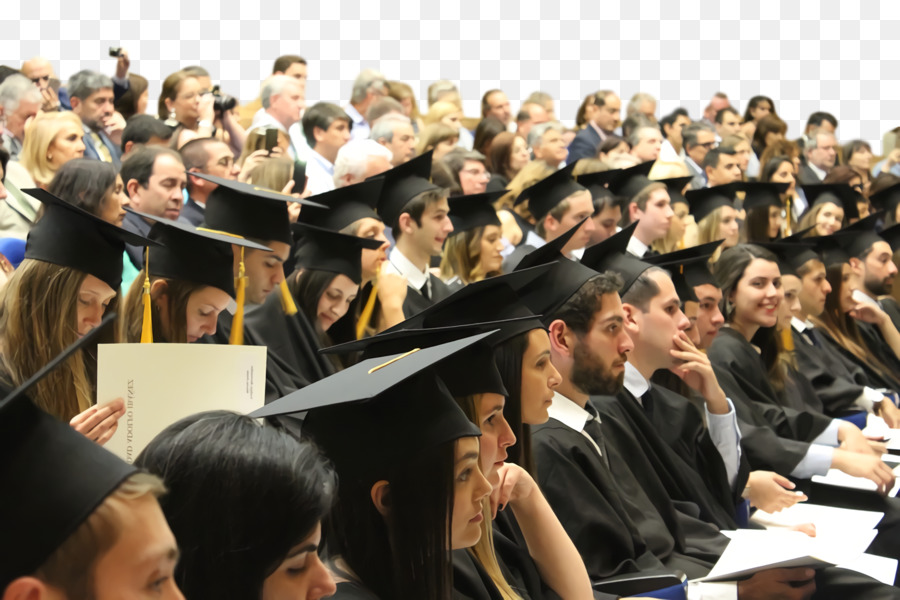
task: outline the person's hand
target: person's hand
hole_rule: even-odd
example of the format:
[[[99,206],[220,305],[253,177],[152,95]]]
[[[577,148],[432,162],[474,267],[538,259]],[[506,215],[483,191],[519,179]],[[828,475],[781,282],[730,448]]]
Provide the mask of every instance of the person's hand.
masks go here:
[[[882,171],[885,172],[887,171],[900,162],[900,147],[895,147],[889,154],[883,167]]]
[[[263,149],[252,152],[244,161],[237,179],[242,182],[248,182],[250,174],[254,168],[262,163],[269,157],[269,153],[264,149]]]
[[[832,466],[850,475],[868,479],[876,483],[879,494],[886,495],[893,488],[895,481],[895,476],[891,468],[878,457],[870,455],[851,453],[841,449],[835,449],[833,455]]]
[[[122,48],[118,57],[115,75],[117,79],[126,79],[130,66],[130,61],[128,53],[126,49]]]
[[[880,326],[888,317],[886,313],[880,307],[873,303],[869,302],[862,302],[857,304],[849,312],[850,316],[863,322],[878,325]]]
[[[41,89],[42,102],[41,111],[46,112],[54,112],[60,110],[60,104],[56,90],[49,86],[48,86]]]
[[[504,463],[497,471],[498,483],[494,486],[490,498],[492,517],[496,517],[498,510],[504,510],[508,505],[517,503],[526,500],[537,487],[533,478],[521,467],[513,463]]]
[[[814,523],[803,523],[790,527],[789,530],[793,531],[797,531],[805,534],[809,537],[817,537],[817,532],[816,527]]]
[[[111,115],[104,120],[103,124],[105,132],[111,141],[117,146],[121,146],[122,134],[126,125],[126,122],[123,116],[118,111],[114,111]]]
[[[778,512],[795,504],[808,499],[805,494],[799,494],[792,491],[797,486],[788,479],[776,473],[769,471],[752,471],[748,483],[749,499],[752,506],[770,513]]]
[[[407,295],[408,289],[407,277],[394,273],[385,273],[383,272],[378,275],[377,282],[377,296],[382,308],[386,310],[395,309],[401,309]]]
[[[759,572],[748,579],[738,583],[738,597],[742,600],[805,600],[811,597],[816,588],[814,577],[816,571],[806,568],[787,568],[785,569],[771,569]]]
[[[701,394],[706,401],[710,412],[714,414],[724,414],[729,410],[725,395],[718,383],[707,355],[695,347],[684,331],[680,331],[673,338],[676,348],[670,350],[670,355],[682,362],[670,370],[679,377],[692,389]]]
[[[125,414],[125,406],[124,399],[118,398],[107,403],[93,406],[71,419],[70,424],[74,429],[99,445],[103,445],[110,439],[117,429],[118,419]]]
[[[215,99],[213,93],[205,93],[201,95],[198,110],[200,121],[208,121],[212,123],[215,117],[214,104]]]
[[[880,408],[877,412],[878,416],[882,417],[889,428],[893,429],[900,428],[900,411],[890,398],[885,397],[880,404]]]
[[[872,455],[880,457],[884,452],[876,452],[871,443],[862,433],[860,429],[851,423],[847,422],[840,423],[838,431],[838,440],[840,444],[840,448],[852,452],[867,455]]]

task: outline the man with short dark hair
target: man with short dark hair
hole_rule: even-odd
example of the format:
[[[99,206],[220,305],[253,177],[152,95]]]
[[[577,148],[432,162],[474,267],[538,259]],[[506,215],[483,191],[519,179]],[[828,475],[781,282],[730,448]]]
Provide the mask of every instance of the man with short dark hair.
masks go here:
[[[716,112],[714,124],[718,135],[718,141],[730,135],[735,135],[741,133],[741,116],[733,107],[728,106]]]
[[[714,187],[731,183],[742,179],[742,175],[735,150],[732,148],[717,147],[712,149],[707,152],[702,164],[708,187]]]
[[[549,114],[543,106],[534,102],[525,102],[522,106],[516,118],[516,134],[526,139],[532,127],[544,123],[551,121]]]
[[[285,75],[296,79],[305,83],[308,78],[307,62],[304,58],[297,55],[281,55],[274,61],[272,75]]]
[[[707,153],[716,146],[716,134],[712,126],[703,122],[695,122],[684,127],[682,131],[685,164],[693,177],[691,184],[691,189],[699,189],[706,186],[705,174],[701,166]]]
[[[805,160],[803,153],[806,147],[810,135],[813,130],[819,130],[835,134],[838,124],[837,118],[830,113],[822,111],[817,111],[810,114],[807,120],[804,130],[803,135],[795,141],[801,151],[801,157]]]
[[[825,129],[819,128],[811,130],[803,153],[805,157],[805,163],[801,165],[798,174],[798,180],[803,185],[808,185],[822,183],[828,173],[835,165],[837,157],[837,143],[834,133],[829,131],[827,127]]]
[[[337,105],[320,101],[308,109],[302,117],[302,126],[304,135],[310,148],[306,173],[308,179],[307,188],[314,196],[334,189],[334,162],[341,147],[350,141],[353,124],[349,115]]]
[[[512,120],[511,106],[508,97],[502,90],[496,89],[486,91],[482,98],[482,119],[492,115],[502,122],[505,127],[509,127]]]
[[[173,134],[173,129],[169,127],[162,121],[152,115],[142,114],[137,114],[129,118],[122,135],[122,161],[128,156],[136,146],[147,145],[167,146]]]
[[[72,111],[82,120],[84,131],[84,157],[111,163],[119,169],[121,162],[121,154],[118,146],[121,142],[121,136],[125,126],[125,120],[115,112],[114,101],[113,83],[110,77],[93,71],[83,70],[72,76],[69,81],[68,90]]]
[[[669,114],[660,119],[659,123],[660,129],[664,139],[660,151],[659,160],[665,162],[677,162],[682,160],[683,143],[682,132],[683,128],[691,123],[691,120],[686,109],[679,107],[674,110]]]
[[[387,95],[386,77],[380,72],[373,69],[365,69],[359,74],[354,82],[350,101],[344,109],[351,121],[352,128],[348,128],[352,139],[365,139],[369,137],[371,132],[370,123],[366,120],[365,116],[372,103],[378,99]]]
[[[720,91],[714,94],[706,108],[704,109],[703,120],[704,121],[711,126],[715,124],[715,117],[718,112],[724,108],[731,105],[728,95]]]
[[[608,137],[615,134],[615,130],[619,125],[621,106],[621,100],[612,90],[602,90],[595,93],[586,109],[587,126],[577,133],[575,138],[569,146],[569,162],[575,162],[582,158],[596,158],[599,145]]]
[[[185,170],[188,174],[187,183],[188,199],[182,209],[181,216],[195,227],[203,223],[207,200],[212,192],[216,189],[217,185],[208,180],[190,175],[195,172],[211,175],[235,181],[239,172],[232,151],[226,143],[214,138],[199,138],[187,142],[179,151],[183,161]]]

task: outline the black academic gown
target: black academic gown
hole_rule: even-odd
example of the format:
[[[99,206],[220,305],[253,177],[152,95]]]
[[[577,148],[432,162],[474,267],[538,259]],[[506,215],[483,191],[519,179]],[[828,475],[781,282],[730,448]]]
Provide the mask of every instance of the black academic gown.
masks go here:
[[[428,274],[431,286],[431,299],[425,298],[419,290],[409,287],[403,305],[403,311],[404,317],[408,319],[412,316],[421,312],[432,305],[444,299],[452,293],[449,287],[437,277],[430,273]]]
[[[652,472],[652,467],[639,457],[629,457],[628,462],[612,447],[601,446],[605,459],[600,456],[586,436],[551,418],[547,423],[534,427],[532,439],[539,485],[582,557],[592,580],[600,580],[619,575],[639,573],[662,574],[680,570],[692,578],[704,576],[718,556],[716,552],[689,548],[677,511],[661,486],[653,488],[653,496],[647,494],[629,469],[630,461],[637,471],[643,468]],[[716,532],[722,539],[718,554],[725,548],[725,538]]]
[[[888,368],[889,372],[882,377],[891,385],[885,386],[895,391],[900,390],[900,380],[898,380],[897,375],[900,371],[900,360],[883,336],[879,328],[875,325],[857,320],[856,323],[860,334],[866,345],[868,350],[880,360],[882,364]]]
[[[883,310],[887,313],[896,327],[900,330],[900,306],[895,298],[891,296],[886,296],[879,298],[879,304]]]
[[[479,562],[468,550],[462,549],[452,551],[453,575],[453,600],[502,600],[502,596],[487,573]]]
[[[795,349],[794,354],[799,371],[809,380],[823,406],[823,412],[828,415],[835,416],[859,410],[855,405],[856,400],[863,394],[864,387],[868,386],[873,387],[861,367],[835,351],[825,344],[817,328],[809,329],[808,337],[792,327],[792,335]]]
[[[267,402],[271,401],[326,377],[336,371],[328,356],[318,354],[320,346],[319,337],[314,327],[300,311],[291,316],[284,313],[279,294],[271,293],[264,303],[244,317],[245,345],[267,345],[266,398]]]
[[[889,374],[877,370],[870,364],[866,361],[861,360],[849,350],[842,345],[823,328],[816,328],[824,345],[831,351],[838,354],[855,365],[862,369],[866,377],[873,388],[883,388],[896,391],[900,391],[900,383],[893,377]],[[863,334],[862,327],[860,329],[861,336]],[[865,342],[865,336],[863,338]]]
[[[768,379],[768,374],[758,352],[739,332],[729,328],[722,328],[710,347],[708,355],[712,364],[720,370],[729,372],[739,387],[738,391],[731,387],[731,380],[727,381],[728,387],[720,381],[720,385],[727,395],[740,392],[758,405],[778,434],[787,438],[810,442],[823,432],[831,422],[831,418],[811,410],[798,411],[789,407],[782,406],[778,401],[778,395]]]
[[[561,600],[558,595],[545,585],[534,561],[531,557],[524,535],[521,530],[511,508],[498,512],[492,526],[495,554],[509,585],[525,600]]]

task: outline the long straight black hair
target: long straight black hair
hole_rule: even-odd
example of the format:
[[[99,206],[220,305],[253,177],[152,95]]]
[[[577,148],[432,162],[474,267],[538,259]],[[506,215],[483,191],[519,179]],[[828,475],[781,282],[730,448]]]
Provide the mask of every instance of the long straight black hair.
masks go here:
[[[526,469],[530,474],[535,475],[535,465],[532,452],[531,435],[531,427],[522,421],[521,393],[522,389],[522,364],[524,355],[528,348],[530,331],[526,331],[511,338],[497,345],[494,349],[495,361],[503,382],[509,394],[504,407],[504,416],[516,436],[517,443],[508,448],[508,461],[516,464]]]
[[[454,494],[454,469],[456,441],[451,441],[417,453],[408,460],[384,466],[382,472],[363,477],[347,472],[342,474],[341,485],[333,511],[326,521],[326,533],[328,552],[331,558],[341,558],[366,587],[379,598],[401,600],[450,600],[452,590],[452,580],[449,525],[452,513]],[[389,502],[390,514],[386,517],[380,514],[371,500],[371,487],[380,480],[389,482]]]
[[[310,535],[331,508],[337,483],[335,472],[313,444],[299,441],[284,431],[270,425],[261,425],[249,417],[225,411],[212,411],[187,417],[163,430],[139,455],[135,464],[162,478],[168,491],[159,501],[182,553],[175,571],[176,582],[187,599],[261,600],[265,580],[287,558],[289,551]]]

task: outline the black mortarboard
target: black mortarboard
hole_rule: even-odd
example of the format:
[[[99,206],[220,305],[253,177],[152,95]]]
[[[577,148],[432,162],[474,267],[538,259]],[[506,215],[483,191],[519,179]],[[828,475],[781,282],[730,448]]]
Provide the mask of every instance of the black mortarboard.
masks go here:
[[[680,203],[688,204],[688,202],[683,193],[685,186],[694,178],[691,176],[685,176],[681,177],[675,177],[658,180],[660,182],[665,184],[669,195],[671,204]]]
[[[24,257],[75,269],[92,275],[105,282],[114,290],[118,290],[121,284],[125,244],[142,246],[154,244],[140,235],[124,230],[56,197],[43,189],[34,188],[22,190],[44,204],[44,215],[32,228],[27,237]]]
[[[715,210],[723,206],[733,206],[736,192],[743,188],[743,182],[736,182],[728,184],[691,190],[687,191],[685,195],[690,207],[690,212],[698,223]]]
[[[810,227],[787,237],[771,242],[757,242],[756,244],[772,251],[778,259],[779,268],[783,274],[791,274],[796,275],[797,269],[810,260],[816,259],[821,260],[816,243],[814,238],[803,237],[815,227]]]
[[[297,222],[305,223],[332,230],[339,231],[363,218],[371,218],[381,220],[375,209],[384,183],[383,179],[375,178],[326,192],[312,197],[318,203],[326,208],[303,206]]]
[[[850,256],[842,245],[837,233],[827,236],[819,236],[806,239],[813,242],[820,257],[826,268],[836,264],[849,263]]]
[[[900,249],[900,224],[896,224],[881,231],[880,234],[883,239],[888,242],[894,252]]]
[[[308,412],[303,424],[304,433],[313,438],[333,462],[341,477],[383,478],[392,465],[416,460],[422,451],[465,437],[480,436],[480,429],[465,416],[438,375],[435,366],[440,362],[490,336],[492,331],[455,341],[398,355],[365,360],[279,399],[252,413],[251,417],[268,417]]]
[[[607,186],[621,175],[621,169],[612,169],[610,170],[583,174],[574,176],[576,182],[590,191],[593,199],[597,200],[616,196]]]
[[[892,216],[896,214],[897,205],[900,205],[900,182],[878,192],[870,195],[869,199],[876,209],[886,211],[888,215]]]
[[[706,284],[716,285],[715,280],[709,269],[709,260],[723,241],[716,241],[660,255],[642,258],[642,261],[653,265],[662,267],[670,272],[678,294],[682,301],[697,300],[693,287]]]
[[[386,224],[393,226],[410,200],[421,193],[432,190],[440,190],[440,187],[431,183],[432,151],[428,151],[423,154],[389,170],[377,177],[383,180],[383,185],[377,203],[377,211]]]
[[[506,190],[451,197],[448,201],[450,210],[449,215],[454,228],[450,236],[480,227],[491,225],[501,226],[501,223],[492,203],[505,194]]]
[[[643,163],[621,170],[618,175],[609,185],[609,189],[615,194],[629,199],[629,200],[654,181],[649,179],[649,174],[656,161],[648,161]]]
[[[766,207],[770,206],[783,207],[784,203],[781,196],[786,192],[790,184],[786,183],[764,182],[746,182],[742,185],[746,195],[743,201],[743,209],[748,210],[759,207]]]
[[[276,192],[246,183],[201,173],[188,173],[218,185],[208,197],[204,214],[204,227],[237,235],[244,237],[292,244],[287,202],[296,202],[314,207],[316,203],[303,199],[296,199],[289,195]]]
[[[380,240],[344,234],[324,228],[298,223],[294,227],[301,235],[295,255],[297,266],[309,269],[326,271],[345,275],[358,285],[362,279],[361,254],[363,249],[376,250],[386,243]]]
[[[810,184],[812,185],[801,185],[809,205],[809,209],[817,205],[829,202],[844,208],[844,218],[848,220],[859,218],[858,208],[856,202],[862,198],[861,194],[847,184]]]
[[[875,231],[878,222],[883,216],[883,212],[879,211],[841,229],[834,234],[836,238],[851,257],[860,257],[877,242],[886,240]]]
[[[572,175],[576,162],[562,168],[522,191],[515,201],[516,206],[528,199],[528,209],[537,221],[541,220],[564,199],[575,193],[587,189],[575,180]]]
[[[236,236],[193,227],[189,224],[179,222],[127,209],[135,214],[154,222],[148,235],[149,239],[159,243],[161,247],[149,249],[149,275],[173,279],[216,287],[235,297],[234,256],[231,246],[233,244],[253,249],[271,252],[269,247]]]
[[[609,270],[620,274],[624,282],[619,294],[624,294],[644,271],[653,266],[637,258],[627,252],[627,245],[638,223],[636,220],[635,222],[615,234],[586,250],[582,258],[583,263],[598,272]]]
[[[95,340],[95,335],[116,317],[109,313],[98,326],[78,340],[0,402],[0,484],[3,490],[0,501],[0,591],[16,578],[33,574],[56,549],[60,547],[112,492],[137,469],[74,430],[68,423],[61,422],[36,407],[27,397],[30,388],[79,349]]]
[[[535,314],[543,314],[547,319],[586,282],[598,273],[580,262],[571,260],[562,254],[563,247],[587,219],[587,217],[557,238],[534,250],[525,256],[516,268],[516,272],[540,265],[552,265],[546,273],[519,292],[521,301]]]

